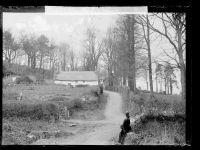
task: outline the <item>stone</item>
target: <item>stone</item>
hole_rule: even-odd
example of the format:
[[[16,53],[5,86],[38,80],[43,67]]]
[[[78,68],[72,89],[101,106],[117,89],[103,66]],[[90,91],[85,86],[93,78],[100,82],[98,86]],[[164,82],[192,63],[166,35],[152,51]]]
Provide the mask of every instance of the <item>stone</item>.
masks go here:
[[[72,127],[76,126],[76,124],[69,124],[70,127]]]
[[[37,139],[37,137],[35,135],[29,134],[27,136],[29,140],[29,143],[35,142]]]

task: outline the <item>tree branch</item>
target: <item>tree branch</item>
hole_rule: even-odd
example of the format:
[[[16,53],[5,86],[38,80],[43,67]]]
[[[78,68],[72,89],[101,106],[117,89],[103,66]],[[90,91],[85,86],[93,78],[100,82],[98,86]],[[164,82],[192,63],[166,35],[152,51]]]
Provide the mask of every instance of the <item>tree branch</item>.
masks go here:
[[[172,38],[171,40],[169,36],[168,35],[168,31],[165,23],[164,20],[162,20],[165,31],[165,33],[164,33],[159,30],[155,28],[149,23],[149,25],[150,29],[162,35],[167,38],[169,42],[170,42],[177,52],[178,54],[178,49],[176,45],[172,40]],[[162,16],[163,18],[163,15]]]

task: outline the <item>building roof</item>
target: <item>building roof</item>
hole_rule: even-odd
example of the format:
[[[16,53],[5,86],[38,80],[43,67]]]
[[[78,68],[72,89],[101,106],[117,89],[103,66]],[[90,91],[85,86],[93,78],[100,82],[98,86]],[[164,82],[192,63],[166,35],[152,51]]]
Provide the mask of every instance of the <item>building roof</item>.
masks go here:
[[[92,71],[67,71],[59,73],[56,77],[56,80],[67,81],[65,80],[69,81],[78,80],[93,81],[96,80],[94,81],[98,80],[98,77],[96,73]]]

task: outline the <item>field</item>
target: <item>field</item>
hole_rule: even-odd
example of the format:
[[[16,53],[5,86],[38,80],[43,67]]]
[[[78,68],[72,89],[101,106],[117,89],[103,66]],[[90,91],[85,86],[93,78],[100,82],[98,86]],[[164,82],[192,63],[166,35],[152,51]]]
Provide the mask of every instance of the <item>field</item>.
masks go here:
[[[49,84],[37,85],[34,84],[30,85],[19,85],[12,86],[3,86],[3,131],[3,137],[2,144],[6,145],[19,144],[30,144],[38,139],[45,138],[67,136],[75,134],[75,132],[79,132],[83,127],[77,127],[73,128],[69,126],[66,127],[66,123],[65,123],[60,120],[73,119],[101,119],[104,117],[102,112],[104,108],[106,101],[106,95],[99,95],[98,87],[90,86],[86,87],[68,88],[62,85]],[[65,108],[69,109],[69,113],[66,112]],[[21,94],[22,99],[18,99]]]
[[[20,95],[21,91],[22,93],[23,98],[21,102],[35,103],[52,99],[56,97],[61,97],[65,99],[65,100],[69,100],[74,99],[79,97],[84,93],[86,93],[90,91],[92,89],[88,88],[67,88],[66,86],[62,85],[57,85],[52,84],[48,85],[29,85],[31,86],[20,85],[10,86],[4,89],[3,90],[3,103],[12,102],[16,100],[15,97],[15,96]]]
[[[122,96],[123,100],[123,112],[129,111],[132,118],[138,115],[143,115],[136,120],[134,124],[131,125],[133,130],[127,136],[124,144],[131,145],[176,145],[185,144],[185,111],[186,109],[185,102],[180,99],[182,98],[178,95],[166,95],[162,94],[154,93],[154,98],[152,99],[150,98],[150,94],[142,91],[138,91],[134,94],[133,92],[129,91],[127,87],[122,88],[118,87],[107,87],[107,89],[119,92]]]

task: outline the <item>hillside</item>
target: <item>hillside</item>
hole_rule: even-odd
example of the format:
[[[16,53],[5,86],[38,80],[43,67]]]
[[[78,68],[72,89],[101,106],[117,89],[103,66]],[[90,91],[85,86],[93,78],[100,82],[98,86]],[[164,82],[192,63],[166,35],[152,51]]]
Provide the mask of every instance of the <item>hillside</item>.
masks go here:
[[[39,68],[32,69],[24,65],[20,65],[12,63],[9,65],[8,63],[4,62],[3,63],[3,77],[10,74],[19,75],[23,76],[26,75],[32,75],[36,76],[37,79],[52,79],[53,77],[53,72],[49,70],[43,69],[40,70]]]

